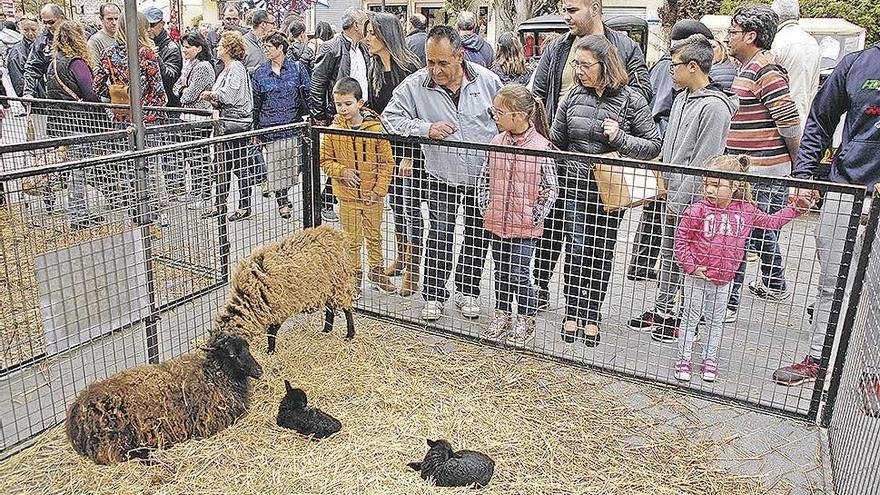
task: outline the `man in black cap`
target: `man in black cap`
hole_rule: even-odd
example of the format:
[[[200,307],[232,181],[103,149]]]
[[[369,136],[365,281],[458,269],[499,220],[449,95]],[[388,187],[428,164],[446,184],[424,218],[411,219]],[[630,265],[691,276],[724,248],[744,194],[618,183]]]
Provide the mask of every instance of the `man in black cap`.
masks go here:
[[[659,199],[646,204],[643,209],[633,248],[633,256],[627,274],[628,280],[657,280],[657,273],[654,268],[658,260],[662,238],[663,223],[662,219],[665,209],[663,200]],[[662,137],[664,137],[675,95],[682,89],[674,87],[670,70],[671,57],[667,52],[654,66],[650,72],[650,85],[654,92],[652,103],[652,115],[659,128]],[[714,37],[710,29],[701,22],[690,19],[679,20],[673,27],[670,36],[670,44],[687,38],[694,34],[701,34],[711,41]]]

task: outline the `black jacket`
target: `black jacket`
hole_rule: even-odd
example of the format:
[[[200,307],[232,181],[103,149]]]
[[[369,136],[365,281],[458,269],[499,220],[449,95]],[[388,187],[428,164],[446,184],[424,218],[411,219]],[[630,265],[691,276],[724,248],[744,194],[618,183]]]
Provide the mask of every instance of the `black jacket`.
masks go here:
[[[559,93],[562,86],[562,76],[567,58],[576,36],[570,33],[566,36],[560,37],[547,47],[536,69],[534,84],[534,93],[544,101],[548,118],[552,123],[558,102]],[[642,94],[647,101],[651,102],[652,92],[647,68],[641,49],[624,33],[613,30],[605,26],[605,36],[616,48],[622,60],[629,75],[629,85]]]
[[[661,139],[647,102],[641,94],[629,86],[606,90],[600,98],[594,90],[577,84],[559,103],[551,128],[551,141],[561,150],[590,154],[602,154],[616,151],[623,157],[645,160],[654,159],[661,152]],[[588,165],[576,162],[566,162],[561,170],[563,177],[568,179],[588,177]],[[603,122],[605,118],[615,119],[620,125],[620,131],[612,142],[603,133]]]
[[[45,29],[36,39],[25,64],[23,76],[24,80],[23,96],[37,98],[46,98],[46,76],[52,59],[51,52],[53,37],[51,30]]]
[[[8,55],[7,67],[12,84],[17,94],[11,96],[22,96],[24,89],[24,71],[33,43],[24,39],[16,44],[9,50]]]
[[[426,64],[426,58],[425,47],[428,36],[426,31],[416,31],[406,37],[406,46],[420,59],[423,68]]]
[[[290,45],[287,51],[286,56],[287,59],[293,62],[301,62],[305,67],[310,77],[312,74],[315,62],[315,54],[311,47],[306,44],[299,42],[297,42]]]
[[[350,56],[349,52],[351,43],[341,32],[331,40],[321,45],[312,74],[311,99],[310,111],[313,119],[320,121],[331,121],[336,113],[332,93],[336,81],[341,77],[346,77],[350,75]],[[362,53],[367,65],[367,73],[369,73],[370,56],[363,44],[358,43],[358,48]]]
[[[181,104],[178,96],[173,93],[172,89],[174,85],[181,76],[183,62],[181,49],[179,45],[171,39],[167,31],[163,29],[154,40],[157,48],[157,56],[159,63],[164,87],[168,98],[167,107],[180,107]]]

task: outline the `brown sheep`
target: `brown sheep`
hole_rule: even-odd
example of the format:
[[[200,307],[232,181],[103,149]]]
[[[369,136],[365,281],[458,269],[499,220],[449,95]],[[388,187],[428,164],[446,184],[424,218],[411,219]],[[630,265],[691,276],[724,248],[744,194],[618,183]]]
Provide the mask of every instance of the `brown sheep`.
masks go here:
[[[230,293],[224,306],[215,319],[215,331],[229,331],[242,335],[250,341],[256,337],[268,334],[268,353],[274,353],[277,333],[284,321],[295,314],[325,308],[324,332],[333,331],[334,309],[343,309],[347,324],[346,339],[352,339],[355,333],[352,310],[356,281],[356,272],[346,250],[346,233],[324,225],[304,230],[280,240],[256,248],[249,257],[239,263],[230,285]]]
[[[250,378],[259,378],[263,371],[251,354],[246,340],[237,335],[222,333],[214,336],[202,351],[181,356],[158,365],[148,365],[124,371],[87,387],[75,400],[68,412],[66,429],[69,440],[77,452],[99,464],[112,464],[135,458],[146,459],[153,450],[163,449],[186,440],[208,437],[228,427],[247,412],[251,397]]]

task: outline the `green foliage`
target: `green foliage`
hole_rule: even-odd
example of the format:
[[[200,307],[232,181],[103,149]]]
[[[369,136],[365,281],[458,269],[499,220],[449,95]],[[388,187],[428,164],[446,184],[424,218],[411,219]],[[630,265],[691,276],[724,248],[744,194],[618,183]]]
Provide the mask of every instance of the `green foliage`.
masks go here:
[[[739,7],[753,5],[769,5],[770,1],[742,0],[722,0],[721,5],[719,12],[720,15],[732,15]]]
[[[658,9],[658,13],[663,27],[670,28],[678,21],[684,19],[699,19],[704,15],[717,13],[721,5],[723,0],[666,0],[663,6]]]

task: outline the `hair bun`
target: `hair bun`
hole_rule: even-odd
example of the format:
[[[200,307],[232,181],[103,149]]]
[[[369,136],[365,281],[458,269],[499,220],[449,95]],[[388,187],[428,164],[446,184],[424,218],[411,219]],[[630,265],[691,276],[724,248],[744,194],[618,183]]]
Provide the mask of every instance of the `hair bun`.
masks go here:
[[[749,156],[744,154],[742,154],[737,156],[737,161],[739,162],[742,172],[748,172],[751,164],[751,160]]]

